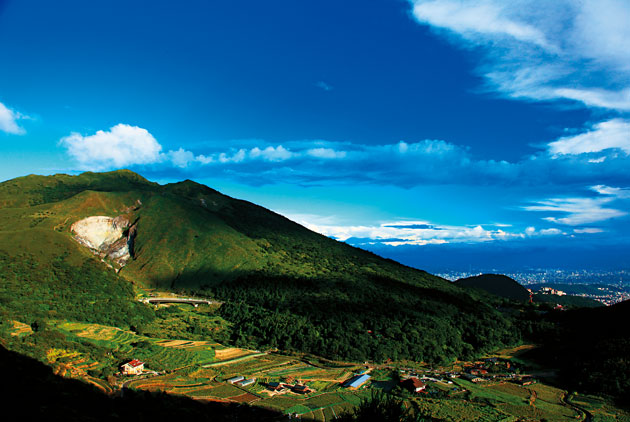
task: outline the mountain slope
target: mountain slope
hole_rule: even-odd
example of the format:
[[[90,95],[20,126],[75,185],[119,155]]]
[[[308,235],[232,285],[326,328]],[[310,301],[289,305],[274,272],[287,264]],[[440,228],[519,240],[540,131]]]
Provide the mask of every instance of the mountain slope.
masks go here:
[[[484,274],[480,275],[461,279],[455,281],[455,284],[463,287],[480,289],[497,296],[509,299],[524,301],[529,299],[529,293],[526,288],[525,288],[516,281],[504,275],[496,274]]]
[[[164,290],[192,292],[215,296],[227,302],[218,312],[232,324],[231,339],[237,346],[270,347],[322,354],[329,357],[362,360],[366,359],[409,358],[434,361],[470,356],[516,340],[519,336],[510,321],[495,310],[491,303],[480,303],[477,292],[464,290],[444,280],[317,234],[277,214],[251,203],[231,198],[205,186],[189,181],[159,186],[128,170],[106,173],[85,173],[78,176],[29,176],[0,183],[0,250],[11,259],[24,253],[44,269],[51,267],[51,262],[62,261],[71,269],[94,261],[95,254],[74,240],[71,228],[75,222],[93,216],[118,217],[131,225],[125,231],[130,243],[132,259],[122,268],[100,251],[94,251],[104,263],[119,271],[117,276],[142,286]],[[135,324],[149,317],[135,318]]]

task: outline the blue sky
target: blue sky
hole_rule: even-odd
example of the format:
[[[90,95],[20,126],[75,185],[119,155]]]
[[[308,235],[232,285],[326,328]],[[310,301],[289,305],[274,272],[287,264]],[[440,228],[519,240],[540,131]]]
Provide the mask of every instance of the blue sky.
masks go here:
[[[191,1],[181,5],[158,1],[0,1],[0,180],[31,174],[73,173],[129,168],[162,183],[189,178],[277,211],[319,232],[432,271],[438,255],[444,267],[469,268],[472,258],[461,250],[474,249],[477,264],[488,250],[483,266],[499,266],[501,254],[523,256],[523,265],[616,266],[630,258],[630,30],[630,5],[624,0],[499,1],[486,0],[263,2]]]

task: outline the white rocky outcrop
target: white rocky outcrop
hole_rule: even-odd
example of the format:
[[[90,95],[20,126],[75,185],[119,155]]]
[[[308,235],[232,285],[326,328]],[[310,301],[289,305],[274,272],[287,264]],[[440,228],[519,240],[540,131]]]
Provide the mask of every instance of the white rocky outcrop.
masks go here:
[[[135,226],[130,227],[130,221],[124,216],[113,217],[103,216],[92,216],[78,221],[71,225],[71,230],[75,235],[75,239],[83,245],[89,248],[95,253],[103,258],[107,257],[122,266],[129,260],[133,251],[133,238],[135,235]]]

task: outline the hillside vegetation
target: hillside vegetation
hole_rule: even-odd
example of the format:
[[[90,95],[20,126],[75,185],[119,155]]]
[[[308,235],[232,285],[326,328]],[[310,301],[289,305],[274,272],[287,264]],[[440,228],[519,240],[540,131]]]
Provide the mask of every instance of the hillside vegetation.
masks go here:
[[[529,299],[529,292],[523,286],[513,279],[504,275],[496,274],[482,274],[480,275],[456,280],[455,283],[460,286],[470,288],[479,289],[503,298],[524,301]]]
[[[156,314],[149,308],[134,301],[132,283],[138,287],[209,295],[225,301],[218,313],[231,324],[222,335],[238,346],[272,348],[314,353],[337,359],[378,360],[409,358],[434,362],[471,357],[499,346],[518,341],[519,335],[509,319],[499,313],[490,298],[460,288],[444,280],[315,233],[275,213],[245,201],[234,199],[192,181],[163,185],[155,184],[128,170],[107,173],[24,177],[0,183],[0,256],[3,267],[0,309],[5,318],[32,324],[37,320],[62,319],[100,323],[139,330],[149,329]],[[122,269],[116,262],[97,256],[74,240],[70,228],[76,221],[92,216],[124,217],[136,226],[132,258]]]

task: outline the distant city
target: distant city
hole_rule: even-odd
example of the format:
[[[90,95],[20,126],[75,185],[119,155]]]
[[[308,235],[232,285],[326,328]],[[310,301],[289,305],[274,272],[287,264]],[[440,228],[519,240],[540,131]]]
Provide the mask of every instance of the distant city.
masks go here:
[[[563,294],[586,297],[599,301],[607,305],[611,305],[625,300],[630,299],[630,270],[574,270],[552,269],[533,269],[524,271],[512,272],[503,272],[494,270],[466,271],[448,271],[435,274],[440,277],[452,281],[485,273],[499,273],[507,275],[523,285],[535,291],[541,291],[543,284],[553,286]]]

